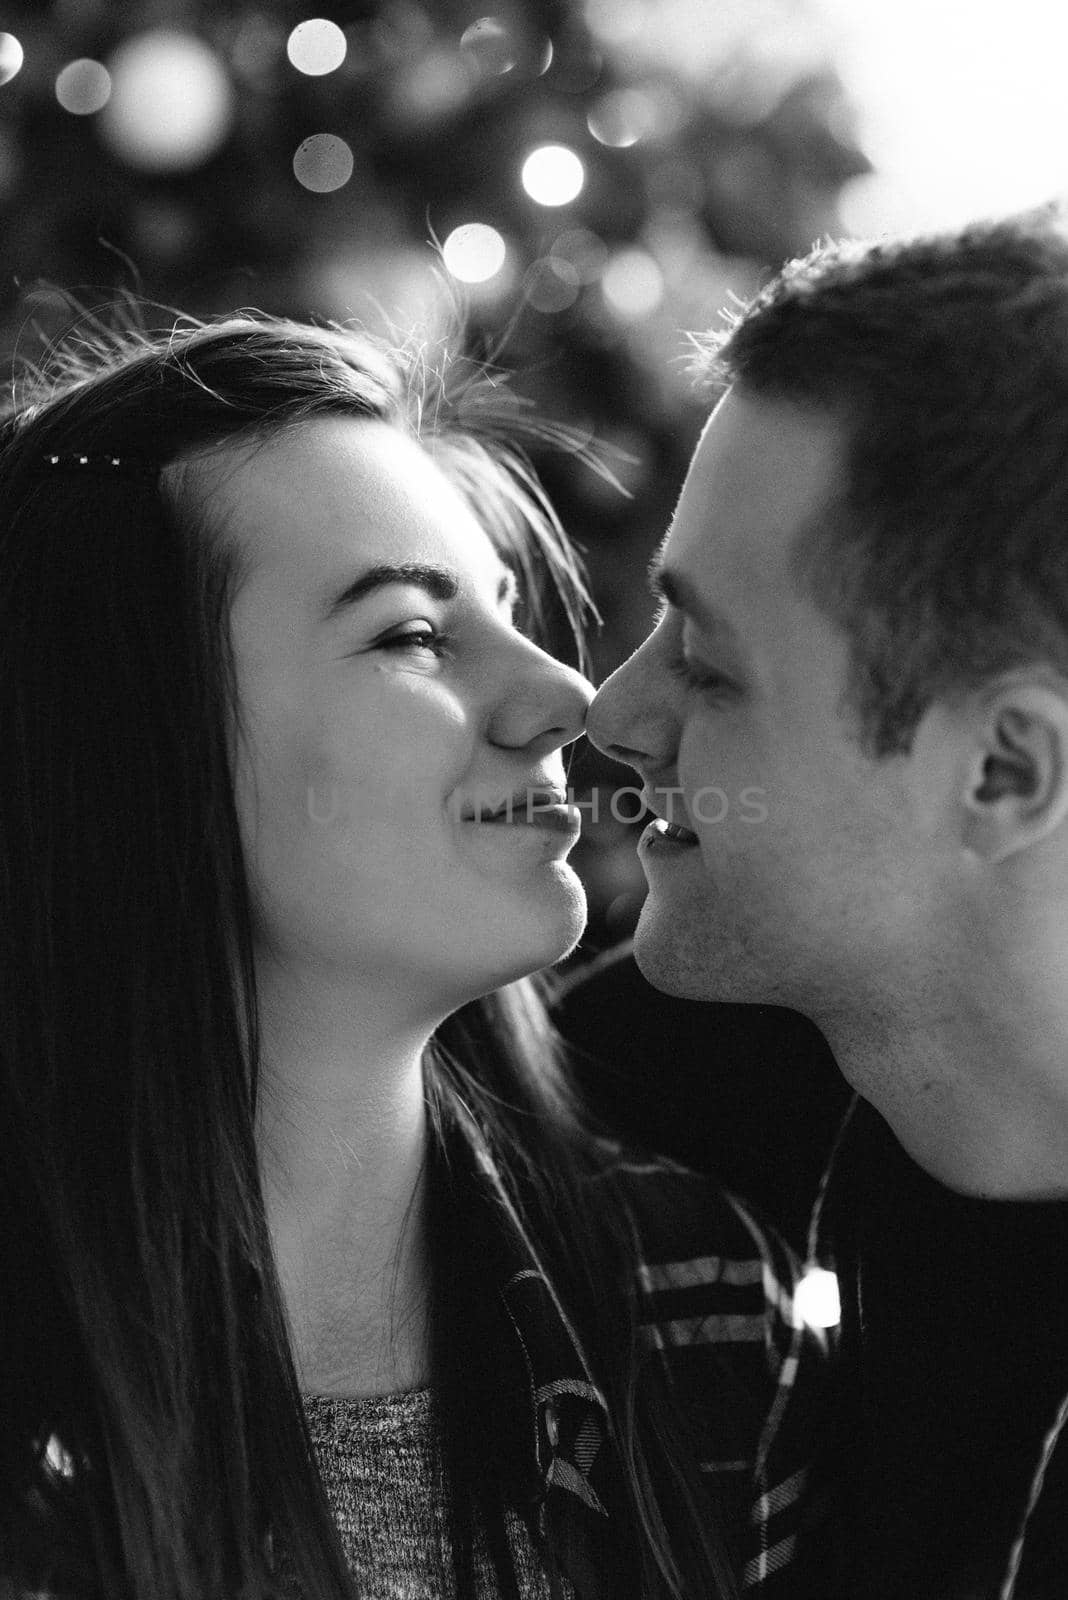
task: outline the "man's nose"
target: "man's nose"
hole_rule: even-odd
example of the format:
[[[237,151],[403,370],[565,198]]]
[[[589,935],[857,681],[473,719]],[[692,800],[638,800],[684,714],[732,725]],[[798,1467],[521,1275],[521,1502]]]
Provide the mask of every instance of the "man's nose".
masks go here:
[[[665,763],[674,740],[673,721],[669,708],[650,692],[648,642],[608,677],[597,692],[588,710],[586,730],[591,742],[614,760],[642,769],[655,769]]]

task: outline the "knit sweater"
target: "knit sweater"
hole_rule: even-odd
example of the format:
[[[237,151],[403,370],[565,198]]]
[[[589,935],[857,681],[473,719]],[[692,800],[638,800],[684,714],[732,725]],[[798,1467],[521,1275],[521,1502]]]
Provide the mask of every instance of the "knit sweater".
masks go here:
[[[322,1478],[337,1523],[348,1564],[363,1600],[452,1600],[456,1594],[440,1425],[431,1390],[422,1389],[360,1400],[310,1396],[303,1401]],[[522,1519],[508,1511],[505,1527],[519,1593],[523,1600],[551,1600],[550,1583]],[[488,1600],[500,1593],[483,1528],[477,1528],[475,1542],[475,1594]],[[561,1593],[570,1600],[573,1590],[561,1579]]]

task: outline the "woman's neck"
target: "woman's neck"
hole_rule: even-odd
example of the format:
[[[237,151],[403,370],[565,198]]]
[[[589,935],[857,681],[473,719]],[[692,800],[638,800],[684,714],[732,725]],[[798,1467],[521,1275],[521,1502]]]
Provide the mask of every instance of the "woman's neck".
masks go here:
[[[422,1175],[428,1135],[421,1062],[429,1029],[390,1027],[355,996],[302,983],[298,1000],[292,988],[268,977],[261,982],[263,1084],[258,1131],[261,1173],[269,1226],[302,1389],[307,1392],[358,1396],[415,1387],[427,1381],[429,1276],[425,1244]]]

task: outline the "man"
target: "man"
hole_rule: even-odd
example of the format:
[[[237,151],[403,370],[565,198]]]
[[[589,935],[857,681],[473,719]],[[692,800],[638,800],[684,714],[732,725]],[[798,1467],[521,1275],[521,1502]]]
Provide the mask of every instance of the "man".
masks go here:
[[[589,716],[593,742],[640,773],[653,821],[638,846],[650,887],[635,938],[636,961],[653,984],[677,996],[793,1006],[820,1025],[847,1080],[886,1120],[863,1108],[843,1140],[829,1208],[845,1297],[844,1345],[856,1368],[856,1408],[846,1423],[851,1530],[829,1591],[860,1600],[1055,1600],[1068,1587],[1068,1323],[1061,1298],[1068,1264],[1068,240],[1047,214],[917,242],[819,249],[786,269],[724,333],[699,341],[701,376],[725,390],[701,439],[652,579],[663,606],[651,637],[601,688]]]

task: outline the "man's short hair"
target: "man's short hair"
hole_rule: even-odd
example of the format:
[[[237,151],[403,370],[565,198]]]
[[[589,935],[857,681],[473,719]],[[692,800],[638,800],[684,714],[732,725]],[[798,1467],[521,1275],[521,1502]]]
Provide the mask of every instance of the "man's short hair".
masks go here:
[[[864,747],[876,757],[909,751],[917,723],[933,700],[979,687],[993,675],[1038,662],[1068,676],[1068,238],[1051,208],[1025,216],[904,242],[823,246],[791,264],[723,331],[698,338],[697,376],[748,395],[816,407],[842,420],[847,442],[847,469],[839,496],[798,537],[792,556],[803,588],[848,636],[852,657],[850,696]]]

